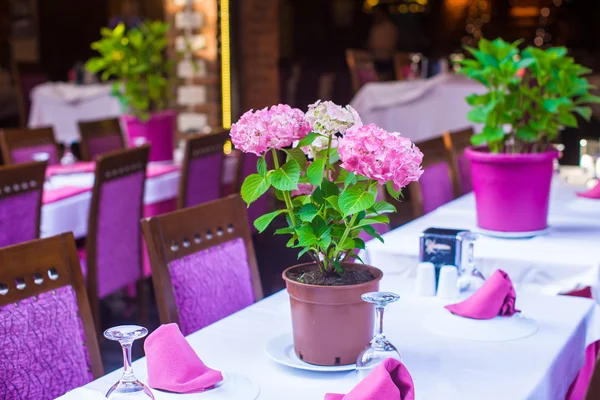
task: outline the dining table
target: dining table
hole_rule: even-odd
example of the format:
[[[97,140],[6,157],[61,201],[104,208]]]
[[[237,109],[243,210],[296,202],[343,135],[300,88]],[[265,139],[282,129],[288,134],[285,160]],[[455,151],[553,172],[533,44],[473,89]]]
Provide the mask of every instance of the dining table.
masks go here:
[[[427,322],[444,312],[443,306],[450,302],[436,297],[422,297],[415,294],[413,282],[405,280],[398,274],[384,274],[379,289],[400,294],[400,301],[387,306],[384,315],[384,330],[387,337],[398,349],[402,356],[402,361],[412,376],[417,400],[562,400],[584,362],[584,351],[587,345],[600,338],[599,306],[590,299],[562,296],[548,296],[523,289],[517,291],[516,306],[522,313],[511,318],[525,319],[536,324],[537,329],[528,336],[512,340],[475,340],[445,335],[444,330],[432,329]],[[291,334],[290,300],[285,289],[277,293],[188,336],[187,340],[206,365],[223,372],[227,383],[227,374],[243,375],[259,387],[258,400],[322,400],[326,393],[348,393],[360,379],[355,370],[340,372],[302,370],[283,365],[267,356],[265,349],[275,338]],[[122,367],[88,384],[85,388],[105,393],[120,377],[123,371]],[[148,371],[145,357],[133,362],[134,374],[143,382],[147,382]],[[175,395],[153,390],[155,399],[202,398],[202,393],[195,396]],[[218,386],[211,395],[211,399],[234,400],[219,396]],[[486,321],[468,320],[474,324],[486,324]],[[292,352],[290,342],[288,352]]]
[[[552,185],[549,207],[548,228],[542,235],[523,238],[508,238],[480,234],[474,245],[475,267],[486,277],[498,268],[506,271],[517,288],[523,288],[543,294],[552,295],[565,294],[591,287],[595,299],[600,300],[600,208],[600,200],[577,197],[577,192],[586,190],[584,186],[572,184],[555,175]],[[464,229],[478,233],[475,194],[469,193],[436,209],[420,218],[382,235],[385,244],[375,240],[369,241],[363,254],[365,262],[380,268],[386,274],[409,279],[416,277],[420,254],[420,234],[428,228],[441,228]]]

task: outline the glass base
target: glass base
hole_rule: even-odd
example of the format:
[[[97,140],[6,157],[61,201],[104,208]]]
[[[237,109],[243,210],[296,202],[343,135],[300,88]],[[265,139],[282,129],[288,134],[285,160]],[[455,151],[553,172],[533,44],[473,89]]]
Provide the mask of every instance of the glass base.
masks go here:
[[[120,381],[111,387],[105,396],[110,400],[146,400],[150,399],[154,400],[154,397],[149,387],[148,387],[139,381],[135,380],[136,381],[128,381],[126,382]]]

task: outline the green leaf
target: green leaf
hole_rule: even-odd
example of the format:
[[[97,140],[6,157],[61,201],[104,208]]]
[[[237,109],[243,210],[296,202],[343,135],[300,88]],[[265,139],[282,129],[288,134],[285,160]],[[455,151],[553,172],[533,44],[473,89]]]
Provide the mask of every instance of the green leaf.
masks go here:
[[[305,169],[306,167],[307,161],[306,156],[302,150],[298,147],[294,148],[288,149],[282,149],[286,152],[288,156],[288,160],[293,159],[297,161],[301,169]]]
[[[485,105],[489,102],[491,97],[490,93],[488,93],[481,95],[475,93],[466,97],[466,100],[469,105],[474,106]]]
[[[282,213],[286,212],[286,210],[278,210],[264,215],[258,218],[254,221],[254,225],[260,234],[261,233],[270,225],[274,218],[281,214]]]
[[[471,143],[475,146],[480,146],[486,143],[486,136],[482,134],[475,134],[471,136]]]
[[[365,210],[373,206],[375,202],[375,196],[362,188],[358,186],[346,188],[339,197],[338,204],[339,208],[343,215],[346,216]]]
[[[380,201],[375,203],[371,209],[377,214],[394,213],[396,212],[396,208],[391,204],[387,202],[383,201]]]
[[[485,138],[488,143],[492,142],[501,141],[503,140],[505,135],[504,131],[502,127],[495,127],[485,126],[482,131],[482,135],[486,137]]]
[[[363,229],[368,235],[377,239],[382,243],[384,243],[384,241],[380,234],[371,226],[369,225],[365,226],[364,225]]]
[[[339,196],[335,195],[334,196],[330,196],[326,198],[326,201],[332,205],[336,210],[339,209],[338,200],[339,202]]]
[[[536,141],[538,136],[538,132],[533,129],[529,126],[525,125],[527,126],[519,126],[516,131],[516,137],[526,142],[531,142]]]
[[[338,195],[340,191],[339,187],[333,183],[327,180],[324,180],[319,187],[317,187],[313,193],[313,200],[319,204],[323,204],[328,197]]]
[[[563,105],[568,105],[572,102],[569,99],[565,98],[559,98],[555,99],[544,99],[543,102],[543,106],[545,110],[551,113],[555,113],[558,112],[560,106]]]
[[[259,157],[257,161],[257,170],[258,174],[264,177],[267,173],[267,165],[265,160],[264,157]]]
[[[596,96],[588,93],[583,95],[577,99],[576,104],[595,103],[600,103],[600,96]]]
[[[292,159],[288,161],[282,166],[274,171],[271,177],[271,183],[275,188],[283,191],[287,191],[296,190],[298,187],[298,183],[300,175],[300,168],[299,163]]]
[[[317,243],[318,239],[314,232],[312,227],[308,225],[304,225],[297,229],[296,230],[296,234],[298,237],[298,246],[304,247],[308,246],[312,246]]]
[[[535,64],[536,60],[533,58],[523,58],[515,64],[516,68],[519,69],[523,68],[527,68],[532,65]]]
[[[275,234],[279,235],[280,234],[293,234],[295,233],[295,229],[292,227],[288,227],[284,228],[276,229]]]
[[[315,139],[319,136],[319,134],[314,132],[312,132],[308,134],[308,135],[301,139],[296,147],[303,147],[311,145]]]
[[[389,195],[396,200],[398,200],[399,199],[401,194],[401,190],[397,190],[394,188],[393,181],[392,183],[391,181],[386,183],[386,189]]]
[[[243,199],[247,204],[248,206],[255,201],[268,190],[270,186],[268,178],[257,174],[252,174],[247,177],[242,185],[241,190],[241,194]]]
[[[330,151],[329,163],[332,164],[333,164],[337,163],[340,159],[339,153],[337,148],[332,148]]]
[[[577,113],[587,121],[589,121],[592,115],[592,109],[589,107],[585,106],[577,106],[579,107],[575,107],[574,111]]]
[[[317,159],[312,162],[309,166],[307,171],[307,175],[311,184],[318,186],[322,183],[325,166],[325,159]]]
[[[477,123],[485,123],[487,118],[487,114],[488,114],[482,107],[478,107],[471,110],[467,113],[467,119],[472,122]]]
[[[304,204],[296,214],[303,222],[310,222],[316,217],[319,212],[319,209],[313,204]]]
[[[363,250],[366,249],[366,245],[364,241],[364,240],[361,239],[357,237],[358,238],[354,238],[355,246],[355,248]],[[362,263],[362,260],[361,261]]]
[[[365,226],[370,226],[374,224],[387,224],[390,222],[389,217],[388,217],[384,215],[379,215],[368,218],[366,218],[360,221],[355,227],[355,228],[359,228]]]
[[[563,113],[558,116],[558,122],[563,125],[567,127],[576,127],[578,126],[577,119],[573,114],[569,113]]]
[[[344,187],[348,187],[349,186],[357,183],[358,182],[358,178],[357,177],[354,173],[350,172],[348,172],[347,176],[344,182]]]

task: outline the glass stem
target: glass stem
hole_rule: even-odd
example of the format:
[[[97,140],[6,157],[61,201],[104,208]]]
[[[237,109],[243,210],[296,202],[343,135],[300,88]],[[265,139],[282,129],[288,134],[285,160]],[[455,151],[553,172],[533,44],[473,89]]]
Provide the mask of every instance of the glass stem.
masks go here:
[[[375,338],[376,340],[380,340],[384,338],[385,336],[383,332],[383,322],[384,310],[384,306],[378,305],[376,307],[376,321],[375,334]]]
[[[121,380],[124,381],[132,381],[136,380],[136,379],[133,373],[132,362],[131,360],[132,358],[131,354],[132,350],[132,342],[128,342],[124,343],[121,343],[123,352],[124,371]]]

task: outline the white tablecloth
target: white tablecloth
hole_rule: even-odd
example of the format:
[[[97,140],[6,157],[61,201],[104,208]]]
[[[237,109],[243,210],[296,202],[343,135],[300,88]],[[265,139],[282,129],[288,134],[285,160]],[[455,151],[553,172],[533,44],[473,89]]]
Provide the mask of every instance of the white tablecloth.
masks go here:
[[[399,349],[414,380],[417,400],[563,400],[569,386],[584,363],[585,346],[600,339],[598,312],[598,306],[588,299],[558,296],[550,297],[529,293],[518,293],[517,306],[538,322],[540,329],[535,335],[524,339],[506,342],[477,342],[447,338],[428,331],[423,324],[428,315],[439,310],[445,303],[437,298],[422,298],[414,296],[409,288],[403,289],[399,276],[384,276],[380,289],[396,291],[402,296],[399,302],[387,307],[384,326],[387,336]],[[356,372],[333,373],[321,373],[301,371],[278,365],[263,352],[270,339],[291,329],[288,295],[282,291],[246,309],[189,336],[188,340],[206,364],[222,371],[243,374],[260,386],[259,400],[322,400],[326,392],[346,393],[357,383]],[[121,369],[87,385],[88,388],[105,392],[120,377]],[[134,362],[135,375],[143,381],[147,379],[145,359]],[[161,393],[154,391],[156,400],[164,398]]]
[[[391,82],[382,82],[368,83],[361,88],[352,101],[351,104],[359,113],[364,124],[373,123],[386,130],[399,132],[414,142],[418,142],[441,136],[444,131],[448,130],[453,131],[473,125],[466,117],[468,112],[471,108],[465,101],[465,97],[473,93],[485,93],[485,88],[477,83],[464,77],[451,74],[442,74],[426,80]]]
[[[80,140],[78,122],[114,118],[121,114],[121,108],[118,100],[110,95],[112,84],[79,85],[61,82],[49,82],[36,86],[31,93],[31,106],[28,124],[30,128],[53,126],[57,141],[68,144]]]
[[[600,283],[600,201],[581,199],[574,194],[583,188],[569,186],[555,179],[553,185],[549,217],[550,234],[528,239],[502,239],[483,236],[475,243],[475,254],[477,267],[487,277],[496,269],[505,269],[517,287],[523,286],[541,293],[552,295],[569,292],[589,286],[596,290]],[[419,234],[429,227],[451,228],[477,230],[474,194],[468,194],[412,222],[384,235],[385,244],[375,241],[367,242],[367,262],[381,269],[388,274],[393,274],[408,278],[415,277],[419,254]]]
[[[88,217],[92,193],[89,191],[51,203],[42,206],[41,225],[41,237],[47,237],[66,232],[73,232],[76,238],[85,237],[87,233]],[[178,171],[146,179],[144,204],[154,204],[166,200],[176,198],[178,194],[178,188],[180,173]],[[79,174],[58,176],[53,176],[47,184],[47,188],[58,188],[64,186],[93,187],[94,173]]]

